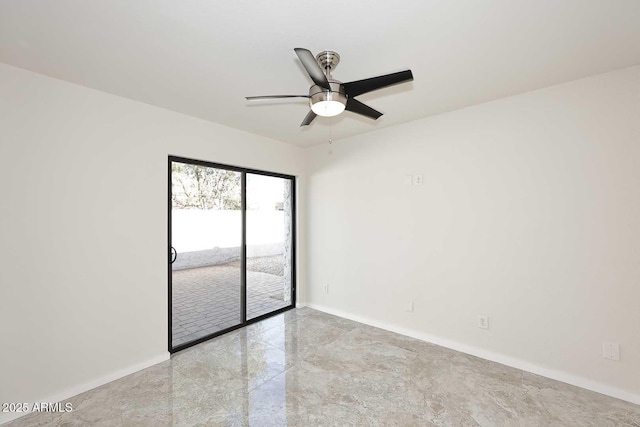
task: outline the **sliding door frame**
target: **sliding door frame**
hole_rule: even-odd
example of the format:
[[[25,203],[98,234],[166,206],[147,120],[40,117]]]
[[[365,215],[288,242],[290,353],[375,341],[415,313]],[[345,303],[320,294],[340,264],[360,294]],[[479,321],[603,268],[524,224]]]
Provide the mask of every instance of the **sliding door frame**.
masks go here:
[[[210,162],[177,156],[168,155],[168,210],[167,214],[168,222],[167,248],[168,278],[168,352],[174,353],[234,330],[290,310],[296,307],[297,248],[296,243],[297,238],[296,199],[296,180],[295,176]],[[183,163],[233,171],[241,173],[241,213],[242,217],[241,264],[241,320],[239,324],[192,341],[174,347],[172,340],[172,258],[171,250],[172,245],[172,162]],[[291,247],[292,251],[291,262],[291,304],[275,311],[247,320],[247,279],[246,272],[247,260],[246,237],[246,210],[247,191],[246,186],[247,174],[253,174],[288,179],[291,183]]]

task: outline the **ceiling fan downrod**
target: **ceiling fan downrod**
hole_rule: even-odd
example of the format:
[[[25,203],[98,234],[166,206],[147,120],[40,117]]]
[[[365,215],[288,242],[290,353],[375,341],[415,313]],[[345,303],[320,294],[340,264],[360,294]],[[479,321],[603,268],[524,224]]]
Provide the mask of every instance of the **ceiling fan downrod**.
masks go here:
[[[340,56],[337,52],[328,50],[320,52],[316,55],[316,59],[321,68],[324,70],[327,77],[331,77],[331,72],[336,68],[340,61]]]

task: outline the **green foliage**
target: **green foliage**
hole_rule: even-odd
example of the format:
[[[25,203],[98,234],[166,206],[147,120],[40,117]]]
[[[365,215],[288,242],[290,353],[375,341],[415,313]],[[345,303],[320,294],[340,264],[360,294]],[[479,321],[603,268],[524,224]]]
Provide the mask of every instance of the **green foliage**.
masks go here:
[[[216,210],[237,210],[241,208],[241,198],[240,194],[241,176],[239,172],[182,163],[172,162],[172,200],[174,208]]]

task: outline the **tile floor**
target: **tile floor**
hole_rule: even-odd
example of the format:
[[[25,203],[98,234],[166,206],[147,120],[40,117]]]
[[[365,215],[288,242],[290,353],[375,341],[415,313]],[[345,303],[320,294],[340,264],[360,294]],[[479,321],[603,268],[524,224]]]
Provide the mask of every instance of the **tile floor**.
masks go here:
[[[172,317],[173,325],[173,347],[240,324],[240,265],[228,264],[172,271],[173,309]],[[291,305],[283,299],[284,276],[263,271],[247,270],[247,317],[251,319]]]
[[[170,360],[71,398],[74,411],[63,414],[32,414],[15,421],[9,426],[179,426],[535,426],[640,426],[640,406],[635,405],[420,341],[309,309],[296,309],[206,342],[174,355]]]

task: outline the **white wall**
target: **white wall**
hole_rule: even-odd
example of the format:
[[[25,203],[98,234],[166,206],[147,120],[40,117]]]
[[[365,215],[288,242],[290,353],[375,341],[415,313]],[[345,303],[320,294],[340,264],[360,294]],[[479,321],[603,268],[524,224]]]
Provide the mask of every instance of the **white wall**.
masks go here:
[[[319,146],[308,151],[308,301],[316,307],[428,339],[640,403],[640,71],[639,66],[493,102]],[[602,359],[602,341],[620,342],[622,359],[616,362]],[[404,186],[404,174],[424,174],[424,186]],[[490,331],[476,328],[478,314],[490,315]],[[407,299],[416,302],[413,314],[402,310]],[[328,295],[321,290],[324,283],[329,285]]]
[[[300,148],[60,81],[0,64],[0,180],[2,187],[0,210],[0,380],[0,402],[28,402],[65,396],[167,357],[167,156],[171,154],[299,176],[299,215],[304,219],[304,152]],[[304,277],[304,251],[300,252],[299,276]],[[299,240],[304,240],[304,222],[300,222]]]

